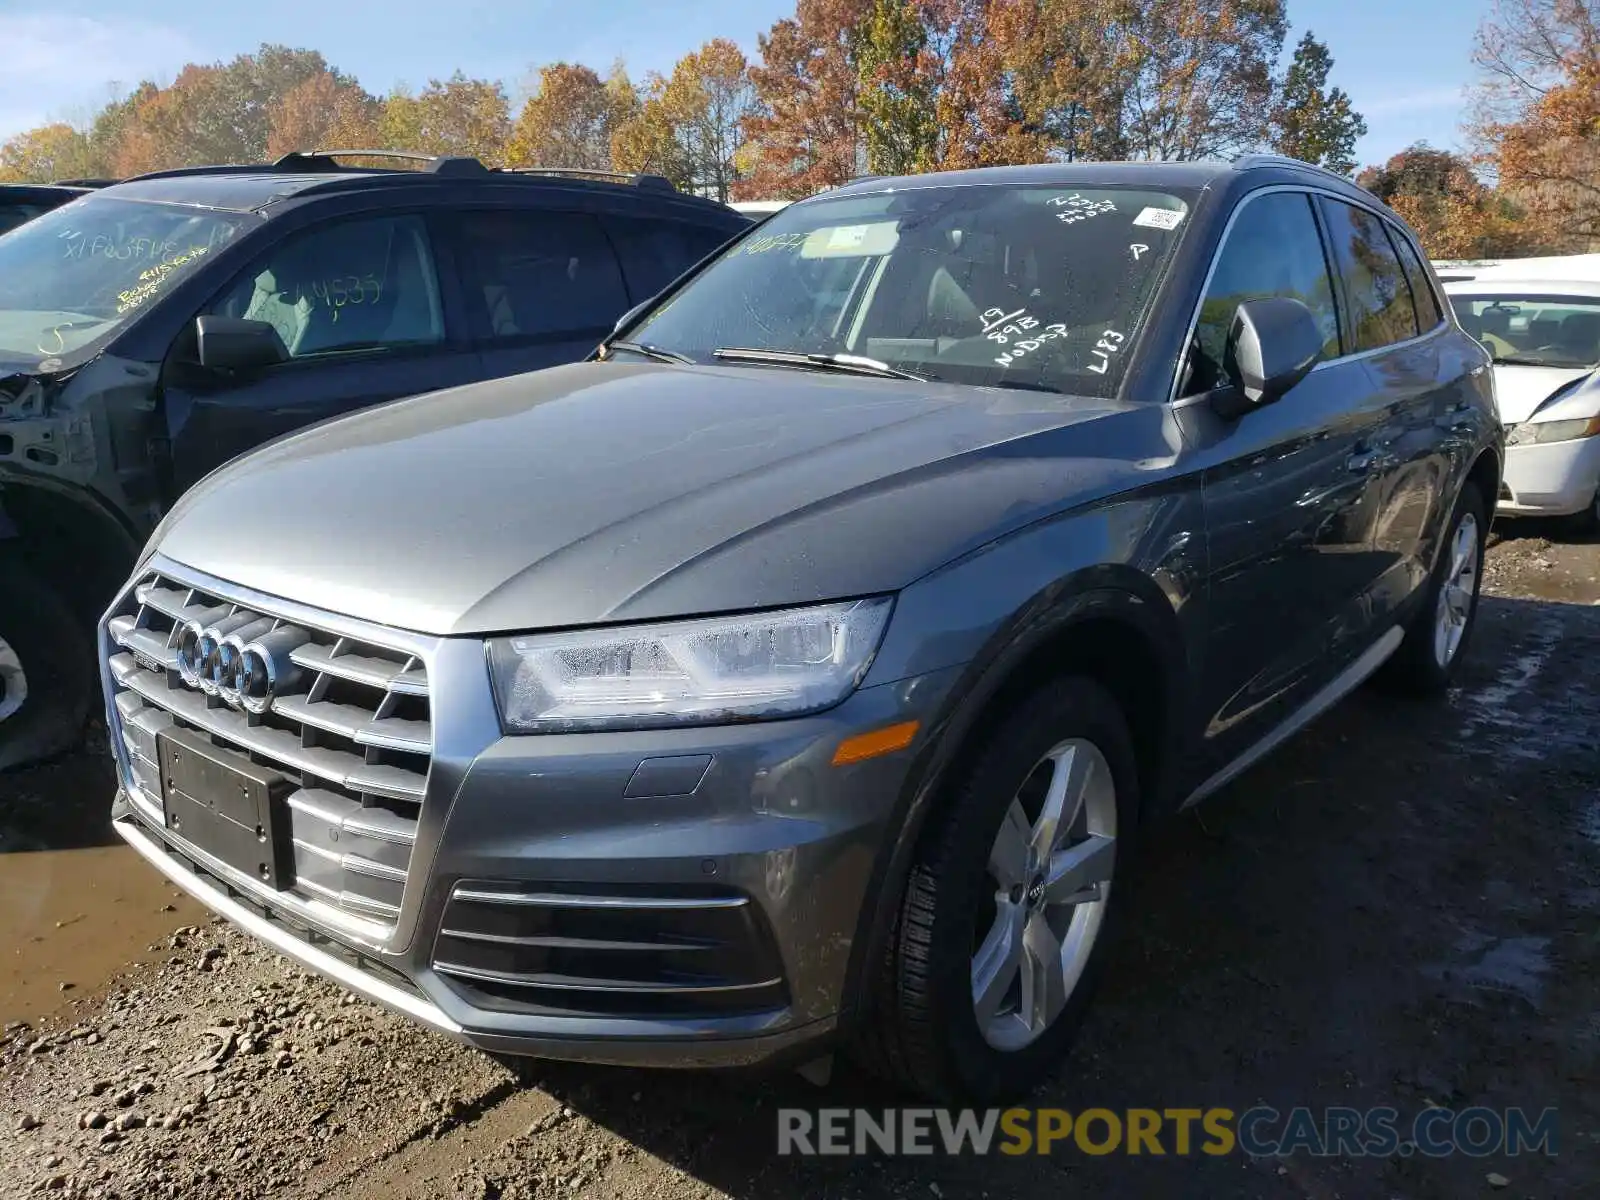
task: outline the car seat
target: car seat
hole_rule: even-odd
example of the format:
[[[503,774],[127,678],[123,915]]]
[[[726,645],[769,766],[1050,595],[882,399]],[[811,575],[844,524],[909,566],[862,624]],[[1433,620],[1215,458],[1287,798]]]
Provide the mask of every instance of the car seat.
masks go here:
[[[1563,354],[1577,361],[1594,362],[1600,358],[1600,313],[1581,312],[1569,315],[1562,321],[1557,342]]]

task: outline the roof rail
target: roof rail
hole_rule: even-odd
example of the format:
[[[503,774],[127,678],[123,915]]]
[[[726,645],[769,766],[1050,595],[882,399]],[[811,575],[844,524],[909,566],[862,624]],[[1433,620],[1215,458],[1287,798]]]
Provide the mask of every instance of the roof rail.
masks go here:
[[[346,157],[392,158],[432,163],[438,156],[425,152],[370,148],[366,149],[318,149],[307,152],[296,152],[284,158],[303,157],[332,159]]]
[[[591,178],[605,181],[626,183],[650,190],[677,191],[676,186],[667,178],[657,174],[620,172],[601,169],[529,166],[490,168],[497,173],[546,175],[556,177]]]
[[[122,181],[109,178],[77,178],[73,179],[52,180],[52,186],[74,187],[94,189],[112,186]]]
[[[1317,164],[1282,154],[1258,152],[1252,152],[1237,156],[1231,160],[1231,165],[1236,169],[1272,166],[1289,167],[1331,176],[1349,182],[1346,177]]]
[[[356,172],[384,174],[393,173],[389,168],[344,166],[338,159],[396,159],[421,164],[417,172],[447,177],[481,177],[493,174],[538,175],[560,178],[590,179],[629,184],[643,189],[675,193],[679,190],[668,178],[657,174],[617,172],[599,169],[532,166],[524,167],[489,167],[473,156],[434,155],[424,152],[375,148],[319,149],[286,153],[271,163],[237,164],[185,167],[145,173],[134,177],[141,180],[199,175],[255,174],[279,172],[297,174]]]

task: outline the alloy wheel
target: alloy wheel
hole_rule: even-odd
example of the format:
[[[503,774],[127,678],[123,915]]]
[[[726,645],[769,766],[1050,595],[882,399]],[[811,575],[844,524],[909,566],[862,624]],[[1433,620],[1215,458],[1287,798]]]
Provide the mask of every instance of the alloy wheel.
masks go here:
[[[1441,668],[1449,666],[1459,649],[1469,621],[1476,592],[1479,567],[1480,543],[1477,517],[1472,512],[1465,512],[1457,525],[1448,550],[1448,558],[1436,608],[1434,632],[1434,652],[1436,661]]]
[[[1014,1051],[1029,1045],[1047,1031],[1063,1011],[1088,962],[1106,913],[1115,862],[1117,811],[1115,784],[1106,756],[1091,742],[1077,737],[1057,744],[1036,764],[1006,810],[988,856],[987,873],[994,886],[992,916],[986,927],[981,913],[976,927],[983,935],[971,959],[971,983],[975,1015],[984,1039],[997,1050]]]
[[[20,657],[4,638],[0,638],[0,722],[8,719],[21,709],[28,695],[27,680]]]

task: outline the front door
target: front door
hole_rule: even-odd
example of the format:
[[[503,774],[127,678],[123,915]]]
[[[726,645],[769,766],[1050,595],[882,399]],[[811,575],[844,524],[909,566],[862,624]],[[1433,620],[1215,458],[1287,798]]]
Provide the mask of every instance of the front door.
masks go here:
[[[199,366],[194,354],[192,329],[180,338],[164,370],[163,397],[170,442],[174,496],[230,458],[298,428],[381,402],[467,383],[482,377],[482,368],[464,333],[441,277],[427,221],[420,215],[387,213],[342,219],[293,232],[239,276],[204,312],[269,322],[277,330],[289,358],[279,365],[248,372],[210,371]]]
[[[1203,302],[1179,408],[1192,468],[1201,474],[1207,525],[1209,619],[1198,724],[1204,732],[1196,766],[1203,775],[1232,760],[1314,696],[1358,650],[1372,623],[1365,599],[1378,570],[1370,547],[1383,421],[1365,361],[1343,357],[1340,320],[1323,241],[1308,193],[1279,189],[1247,197],[1231,225]],[[1280,400],[1230,420],[1220,417],[1203,397],[1226,380],[1226,343],[1234,312],[1244,300],[1273,296],[1295,298],[1310,307],[1325,335],[1324,362]]]

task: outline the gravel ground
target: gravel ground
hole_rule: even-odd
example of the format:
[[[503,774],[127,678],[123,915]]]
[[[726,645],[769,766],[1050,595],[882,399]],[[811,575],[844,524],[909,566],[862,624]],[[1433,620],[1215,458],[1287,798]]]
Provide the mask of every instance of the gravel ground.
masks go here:
[[[1600,1194],[1600,690],[1600,545],[1567,546],[1514,523],[1492,551],[1477,638],[1461,687],[1444,704],[1405,704],[1362,692],[1205,806],[1149,838],[1106,983],[1071,1056],[1033,1102],[1069,1108],[1374,1105],[1560,1109],[1558,1157],[1395,1159],[1100,1158],[803,1160],[774,1155],[776,1106],[891,1105],[895,1100],[844,1071],[822,1090],[789,1075],[762,1078],[648,1073],[535,1063],[513,1071],[357,1000],[210,920],[111,888],[112,915],[138,904],[137,921],[90,912],[84,928],[120,966],[43,1002],[31,990],[33,1020],[0,1031],[0,1196],[378,1198],[715,1197],[1058,1197],[1069,1189],[1146,1197],[1569,1197]],[[107,791],[104,758],[89,755],[0,783],[0,850],[38,849],[70,811],[78,845],[93,853]],[[80,927],[55,923],[17,945],[12,977],[64,970],[50,946]]]

